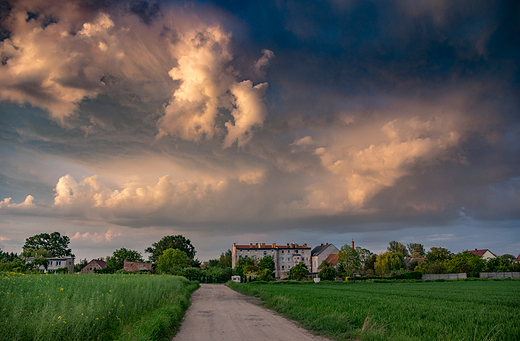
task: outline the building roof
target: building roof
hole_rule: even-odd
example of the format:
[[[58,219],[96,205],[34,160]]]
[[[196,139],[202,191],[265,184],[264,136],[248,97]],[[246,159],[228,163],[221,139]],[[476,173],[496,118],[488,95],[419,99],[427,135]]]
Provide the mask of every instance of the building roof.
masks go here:
[[[487,249],[482,249],[480,250],[477,249],[473,250],[468,250],[468,252],[475,254],[481,257],[487,252],[485,251],[488,251],[493,255],[496,257],[497,256],[492,253],[492,252]]]
[[[315,247],[311,252],[311,256],[316,256],[318,255],[330,246],[333,245],[328,243],[326,243]]]
[[[94,259],[90,261],[87,265],[88,266],[90,264],[95,261],[95,262],[103,268],[105,267],[107,263],[105,261],[98,259]]]
[[[404,257],[404,258],[406,265],[410,265],[412,262],[417,261],[418,263],[422,263],[426,260],[425,259],[424,257],[416,257],[418,258],[410,257]]]
[[[338,264],[338,253],[332,253],[327,257],[326,261],[332,265],[335,266]]]

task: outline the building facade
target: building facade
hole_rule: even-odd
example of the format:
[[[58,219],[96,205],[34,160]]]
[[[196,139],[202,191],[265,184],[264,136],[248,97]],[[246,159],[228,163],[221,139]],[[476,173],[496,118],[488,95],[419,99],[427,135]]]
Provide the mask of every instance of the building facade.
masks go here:
[[[285,245],[259,243],[246,245],[238,245],[234,243],[232,250],[232,267],[234,268],[240,258],[251,258],[254,260],[259,260],[264,257],[269,256],[274,260],[275,266],[275,279],[282,279],[286,277],[291,268],[302,261],[311,272],[311,248],[306,245],[308,244],[299,245],[295,243],[288,243]]]
[[[46,270],[44,266],[40,265],[37,269],[42,273],[52,273],[59,269],[64,267],[68,268],[68,269],[70,273],[74,273],[74,259],[76,258],[69,256],[65,256],[67,257],[55,257],[47,258],[48,262],[48,265]],[[34,259],[34,257],[31,257],[26,260],[31,263]]]
[[[468,250],[468,252],[473,253],[479,256],[484,260],[487,260],[492,259],[497,257],[497,256],[487,249],[482,249],[480,250],[476,249],[474,250]]]
[[[83,274],[89,274],[94,273],[94,270],[99,269],[106,267],[106,262],[102,260],[98,259],[93,259],[84,267],[80,270],[80,273]]]
[[[316,275],[319,271],[319,267],[323,261],[328,259],[329,255],[334,253],[338,253],[340,251],[332,244],[326,243],[315,247],[311,252],[312,262],[310,272]]]

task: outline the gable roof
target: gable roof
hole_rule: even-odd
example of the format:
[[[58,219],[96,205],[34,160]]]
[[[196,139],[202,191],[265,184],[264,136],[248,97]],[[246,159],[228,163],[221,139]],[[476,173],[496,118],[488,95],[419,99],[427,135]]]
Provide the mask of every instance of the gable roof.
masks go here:
[[[105,261],[98,259],[94,259],[90,261],[85,267],[91,264],[91,263],[95,262],[100,266],[103,268],[105,267],[107,263]]]
[[[326,261],[332,265],[335,266],[338,264],[338,253],[332,253],[327,257]]]
[[[487,249],[482,249],[480,250],[477,249],[473,250],[468,250],[468,252],[475,254],[478,256],[482,257],[488,250],[492,255],[494,255],[496,257],[492,252]]]
[[[323,252],[326,249],[330,246],[334,246],[332,244],[326,243],[315,247],[311,252],[311,256],[316,256]]]

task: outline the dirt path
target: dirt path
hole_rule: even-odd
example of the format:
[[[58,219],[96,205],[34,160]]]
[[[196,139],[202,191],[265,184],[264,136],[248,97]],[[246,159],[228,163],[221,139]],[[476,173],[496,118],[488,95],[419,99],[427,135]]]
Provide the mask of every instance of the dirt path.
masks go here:
[[[327,340],[311,334],[294,323],[271,311],[254,304],[257,300],[256,298],[242,295],[223,285],[214,285],[202,284],[200,288],[192,294],[191,305],[187,312],[179,332],[173,340],[177,341],[220,340],[230,341],[237,340],[269,340],[292,341]]]

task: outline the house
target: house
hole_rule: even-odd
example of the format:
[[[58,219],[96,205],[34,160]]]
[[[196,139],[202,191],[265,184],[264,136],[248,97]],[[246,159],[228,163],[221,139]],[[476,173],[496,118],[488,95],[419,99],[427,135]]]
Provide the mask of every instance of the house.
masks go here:
[[[123,271],[128,272],[137,272],[143,270],[153,271],[152,267],[152,263],[137,262],[133,262],[125,261]]]
[[[94,273],[94,270],[97,269],[101,269],[105,267],[107,263],[105,261],[98,259],[93,259],[84,267],[80,270],[80,273],[83,274],[87,274]]]
[[[335,268],[337,268],[338,262],[339,264],[338,257],[338,253],[332,253],[327,257],[326,262],[328,263]]]
[[[487,249],[482,249],[480,250],[476,249],[474,250],[468,250],[468,252],[475,254],[479,256],[484,260],[493,259],[491,258],[496,258],[498,257]]]
[[[40,265],[37,269],[42,273],[53,273],[57,270],[61,268],[68,268],[70,273],[74,273],[74,257],[70,256],[64,257],[53,257],[47,258],[48,262],[47,270],[44,266]],[[26,260],[31,263],[34,259],[34,257],[30,257]]]
[[[515,263],[520,263],[520,254],[519,254],[515,261]]]
[[[410,271],[412,271],[415,269],[411,269],[410,266],[411,264],[415,262],[419,263],[423,263],[425,260],[426,259],[422,257],[420,258],[408,257],[404,257],[404,260],[406,265],[406,269]]]
[[[319,267],[323,261],[327,259],[332,253],[337,253],[340,251],[332,244],[327,243],[323,244],[317,246],[311,251],[312,265],[310,271],[311,273],[316,274],[319,272]],[[354,245],[354,242],[351,243]]]
[[[257,260],[269,255],[274,260],[275,266],[275,279],[282,279],[287,277],[289,270],[294,266],[301,262],[303,262],[310,271],[311,265],[311,248],[306,245],[308,244],[299,245],[295,243],[288,243],[285,245],[259,243],[246,245],[238,245],[233,242],[232,253],[232,267],[234,268],[240,258],[250,258]]]

